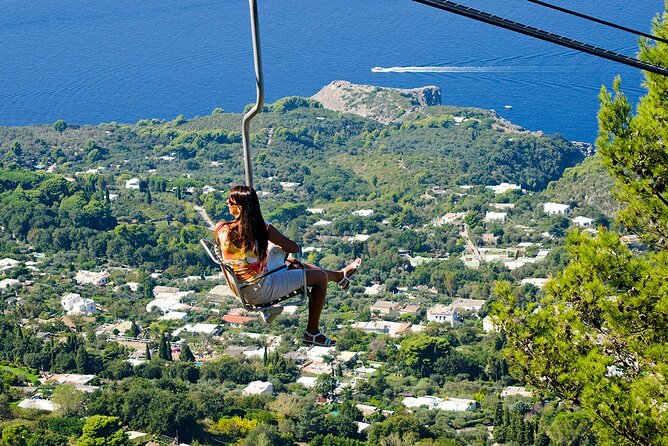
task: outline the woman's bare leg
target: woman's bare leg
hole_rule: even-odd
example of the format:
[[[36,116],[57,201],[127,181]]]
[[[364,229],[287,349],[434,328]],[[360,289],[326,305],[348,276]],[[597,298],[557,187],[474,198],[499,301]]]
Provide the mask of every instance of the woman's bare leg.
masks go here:
[[[344,277],[344,270],[336,271],[326,270],[314,265],[304,263],[307,285],[311,287],[309,301],[307,329],[307,333],[315,334],[319,332],[319,323],[321,314],[326,300],[327,288],[327,283],[331,281],[339,283]]]
[[[311,264],[303,263],[304,267],[308,270],[320,270],[326,273],[328,282],[334,281],[335,282],[339,282],[343,277],[343,270],[335,271],[325,269]]]
[[[311,289],[309,300],[307,331],[312,334],[315,334],[319,332],[319,323],[322,310],[326,299],[327,287],[327,283],[329,279],[329,275],[326,271],[316,267],[314,268],[307,267],[305,271],[307,284]]]

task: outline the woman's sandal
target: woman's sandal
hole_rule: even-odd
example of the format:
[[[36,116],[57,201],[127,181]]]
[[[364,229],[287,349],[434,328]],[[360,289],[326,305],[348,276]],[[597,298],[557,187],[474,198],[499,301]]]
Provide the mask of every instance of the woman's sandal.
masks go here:
[[[317,346],[332,347],[336,344],[336,341],[328,338],[322,333],[320,332],[313,334],[305,330],[304,335],[303,343]],[[323,340],[321,341],[317,340],[321,336]]]
[[[345,290],[349,287],[350,283],[350,279],[357,271],[361,265],[361,259],[357,257],[352,263],[342,270],[343,276],[341,280],[337,283],[341,288]]]

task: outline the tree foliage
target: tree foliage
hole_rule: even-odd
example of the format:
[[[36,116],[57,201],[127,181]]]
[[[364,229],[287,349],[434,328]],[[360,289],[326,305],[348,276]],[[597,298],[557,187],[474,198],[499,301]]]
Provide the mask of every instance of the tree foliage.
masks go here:
[[[668,421],[663,414],[668,401],[668,263],[668,203],[666,197],[668,158],[665,141],[668,136],[668,78],[646,72],[647,95],[642,98],[635,115],[620,89],[619,79],[614,84],[615,98],[604,89],[601,94],[600,126],[598,143],[605,164],[617,181],[616,195],[624,205],[620,220],[644,239],[650,250],[644,253],[632,253],[614,233],[602,230],[594,237],[574,232],[567,235],[567,248],[572,260],[566,269],[546,287],[546,296],[538,303],[521,302],[508,284],[498,287],[504,302],[495,310],[508,340],[507,354],[514,372],[536,386],[576,405],[591,421],[601,444],[632,445],[665,445],[668,440]],[[583,426],[582,415],[564,414],[548,434],[556,444],[569,444],[567,437],[573,437]],[[640,57],[649,62],[664,64],[668,61],[668,44],[642,42]],[[667,35],[666,15],[654,24],[657,35]],[[589,444],[585,432],[582,444]]]

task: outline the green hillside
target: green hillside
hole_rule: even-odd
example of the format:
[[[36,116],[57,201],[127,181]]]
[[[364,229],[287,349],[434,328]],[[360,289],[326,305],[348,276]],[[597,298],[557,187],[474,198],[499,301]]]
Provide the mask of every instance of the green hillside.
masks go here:
[[[579,208],[592,208],[609,218],[613,218],[620,209],[620,204],[614,197],[612,192],[615,181],[602,164],[600,155],[596,154],[587,158],[580,164],[565,170],[562,177],[556,181],[549,183],[544,192],[545,196],[552,201],[564,203],[572,203]]]

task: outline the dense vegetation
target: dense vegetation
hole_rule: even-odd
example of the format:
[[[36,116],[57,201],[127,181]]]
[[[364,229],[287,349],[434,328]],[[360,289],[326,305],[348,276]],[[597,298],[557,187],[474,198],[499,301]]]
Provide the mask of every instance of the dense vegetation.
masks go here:
[[[187,323],[218,323],[235,302],[207,294],[219,280],[196,242],[209,233],[199,213],[204,209],[213,220],[227,219],[226,190],[243,179],[238,116],[215,110],[210,116],[81,127],[60,121],[52,125],[0,129],[0,256],[20,261],[0,276],[17,281],[0,289],[0,446],[129,445],[123,431],[136,430],[198,444],[287,445],[302,441],[314,446],[487,445],[491,427],[497,442],[511,445],[592,444],[607,438],[588,424],[591,414],[577,410],[582,400],[549,388],[570,403],[562,404],[552,396],[499,396],[508,384],[524,384],[524,375],[510,375],[501,349],[520,345],[519,334],[485,333],[481,322],[497,299],[514,299],[508,312],[534,309],[545,295],[532,284],[494,294],[493,283],[554,276],[579,252],[561,246],[571,221],[563,216],[547,216],[541,209],[545,200],[560,200],[607,227],[612,213],[590,196],[602,185],[598,157],[586,160],[578,147],[559,136],[517,131],[483,110],[433,106],[391,125],[324,109],[314,100],[290,97],[268,105],[253,125],[254,168],[266,218],[303,246],[306,260],[335,270],[357,255],[365,260],[349,291],[331,288],[322,328],[338,337],[337,350],[357,353],[351,364],[330,356],[322,359],[329,369],[319,374],[312,389],[296,383],[303,366],[293,355],[306,314],[282,315],[270,329],[254,320],[242,329],[224,326],[221,336],[186,333],[183,322],[146,308],[156,284],[191,288]],[[69,385],[40,385],[39,394],[59,405],[53,415],[16,407],[26,383],[35,384],[39,372],[95,374],[96,391],[86,394]],[[425,323],[424,310],[436,304],[448,305],[458,298],[487,301],[476,314],[464,313],[459,324]],[[415,408],[408,411],[401,401],[408,396],[474,399],[479,409],[460,412]],[[64,317],[59,298],[70,291],[95,300],[99,313]],[[354,323],[384,321],[420,327],[396,337],[352,327]],[[423,312],[381,316],[369,307],[378,298],[419,306]],[[74,274],[81,269],[109,271],[111,284],[100,287],[74,283]],[[244,395],[241,390],[254,379],[272,381],[274,395]],[[500,251],[499,257],[472,267],[464,262],[479,248]],[[520,184],[525,191],[496,194],[484,187],[504,182]],[[252,357],[230,353],[231,348],[258,346],[265,351]],[[505,221],[486,221],[487,212],[506,206]],[[436,221],[447,213],[462,213],[461,221],[440,224]],[[143,363],[130,364],[128,354],[145,349]],[[364,415],[355,405],[373,405],[378,411]],[[571,244],[586,243],[588,235],[571,235]],[[510,271],[505,265],[512,260],[528,260]],[[371,284],[382,289],[374,298],[367,294]],[[122,321],[131,323],[124,334],[115,326]],[[528,378],[537,388],[545,385],[533,374]],[[270,350],[269,333],[279,338]],[[359,433],[358,421],[372,425]],[[262,334],[260,342],[246,332]],[[550,251],[539,261],[538,250]],[[194,359],[215,357],[201,364]],[[136,188],[126,187],[135,178]]]
[[[668,426],[664,414],[668,386],[666,382],[668,343],[666,276],[668,272],[667,256],[668,202],[666,195],[667,152],[665,146],[668,82],[664,76],[645,73],[648,94],[642,98],[635,115],[620,88],[620,79],[615,80],[612,94],[605,87],[601,93],[598,145],[603,163],[616,181],[615,193],[623,208],[619,215],[621,222],[645,242],[646,252],[634,252],[621,242],[617,234],[603,230],[594,238],[574,233],[568,236],[567,247],[572,259],[567,268],[549,285],[545,297],[534,303],[519,302],[508,284],[498,289],[505,298],[497,310],[508,339],[507,352],[514,370],[542,389],[563,399],[565,406],[571,406],[569,418],[578,417],[592,422],[599,445],[665,445],[668,438]],[[664,44],[653,45],[643,41],[640,58],[655,63],[664,63],[668,58],[668,47]],[[665,16],[654,24],[657,35],[665,35],[668,29]]]

